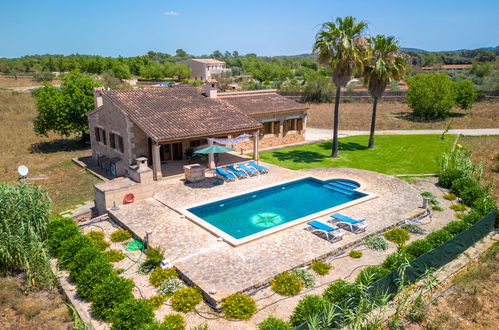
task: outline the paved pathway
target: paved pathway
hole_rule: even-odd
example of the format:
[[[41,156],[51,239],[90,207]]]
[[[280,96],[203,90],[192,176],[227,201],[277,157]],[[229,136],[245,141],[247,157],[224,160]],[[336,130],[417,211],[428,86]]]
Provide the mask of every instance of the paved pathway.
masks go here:
[[[452,129],[446,134],[458,134],[470,136],[495,135],[499,135],[499,128],[486,128],[482,129]],[[308,128],[307,126],[306,133],[306,140],[326,140],[331,139],[333,134],[332,129],[328,129]],[[416,134],[442,134],[443,130],[380,130],[376,131],[376,135],[393,135]],[[339,135],[340,137],[360,135],[369,135],[369,131],[340,130]]]

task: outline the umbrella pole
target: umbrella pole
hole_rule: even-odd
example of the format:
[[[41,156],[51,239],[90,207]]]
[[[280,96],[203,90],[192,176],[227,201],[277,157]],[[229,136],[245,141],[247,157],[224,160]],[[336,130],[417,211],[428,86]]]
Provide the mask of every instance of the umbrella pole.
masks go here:
[[[215,164],[214,155],[213,153],[209,153],[208,156],[208,165],[209,169],[215,169],[216,165]],[[209,139],[208,140],[209,147],[213,145],[213,140]]]

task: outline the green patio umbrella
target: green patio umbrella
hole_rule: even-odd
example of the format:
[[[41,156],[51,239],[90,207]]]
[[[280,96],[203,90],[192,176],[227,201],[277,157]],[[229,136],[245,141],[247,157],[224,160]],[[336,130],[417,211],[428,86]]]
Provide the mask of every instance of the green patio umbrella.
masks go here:
[[[218,145],[212,145],[210,146],[196,151],[193,153],[200,154],[208,154],[223,153],[231,151],[235,151],[235,149]]]

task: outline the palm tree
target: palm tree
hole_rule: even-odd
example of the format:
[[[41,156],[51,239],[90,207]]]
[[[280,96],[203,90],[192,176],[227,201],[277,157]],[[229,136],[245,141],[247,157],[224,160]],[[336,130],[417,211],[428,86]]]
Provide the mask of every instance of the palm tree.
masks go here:
[[[369,94],[373,97],[373,107],[369,141],[368,148],[374,148],[374,139],[377,104],[382,97],[386,87],[392,78],[397,81],[402,78],[406,68],[406,60],[404,56],[398,53],[399,47],[395,37],[386,37],[382,35],[377,36],[369,39],[369,46],[365,60],[364,69],[364,79],[368,89]]]
[[[345,87],[350,80],[355,70],[362,71],[364,52],[367,48],[367,41],[362,36],[368,25],[364,21],[357,22],[356,18],[350,16],[343,18],[337,18],[335,22],[327,22],[323,24],[321,30],[317,33],[315,42],[312,51],[317,52],[319,63],[330,67],[332,71],[332,79],[336,86],[336,93],[334,111],[333,140],[332,153],[331,157],[338,158],[338,139],[339,109],[340,95],[341,87]]]

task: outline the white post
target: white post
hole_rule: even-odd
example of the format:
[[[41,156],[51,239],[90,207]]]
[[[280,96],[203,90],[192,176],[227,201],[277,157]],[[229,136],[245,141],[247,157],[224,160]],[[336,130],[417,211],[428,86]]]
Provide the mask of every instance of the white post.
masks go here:
[[[215,164],[214,155],[215,154],[211,153],[209,154],[208,155],[208,165],[209,169],[213,169],[215,168]],[[213,145],[213,140],[209,139],[208,140],[208,145],[211,146]]]
[[[153,167],[153,171],[154,179],[159,181],[162,177],[161,165],[160,150],[160,145],[158,144],[153,144],[152,147]]]
[[[253,137],[253,160],[258,161],[259,159],[259,132],[258,130],[254,132]]]

